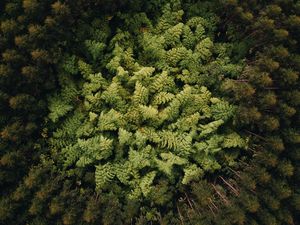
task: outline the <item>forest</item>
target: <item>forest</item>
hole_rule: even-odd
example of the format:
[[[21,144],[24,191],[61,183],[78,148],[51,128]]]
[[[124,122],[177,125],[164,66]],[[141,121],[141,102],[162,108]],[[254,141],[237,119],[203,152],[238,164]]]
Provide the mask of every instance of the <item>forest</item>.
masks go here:
[[[57,0],[0,0],[0,225],[296,225],[300,222],[300,0]]]

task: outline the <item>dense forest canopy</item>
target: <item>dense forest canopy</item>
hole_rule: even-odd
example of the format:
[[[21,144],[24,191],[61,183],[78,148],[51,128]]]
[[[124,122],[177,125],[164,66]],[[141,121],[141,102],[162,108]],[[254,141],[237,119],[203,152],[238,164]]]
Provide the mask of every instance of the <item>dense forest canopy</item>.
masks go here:
[[[34,225],[109,224],[160,224],[197,225],[230,224],[295,225],[300,223],[300,86],[299,82],[300,60],[300,1],[294,0],[247,1],[227,0],[198,1],[194,0],[153,0],[145,1],[93,0],[89,1],[75,0],[2,0],[0,4],[0,185],[0,224]]]

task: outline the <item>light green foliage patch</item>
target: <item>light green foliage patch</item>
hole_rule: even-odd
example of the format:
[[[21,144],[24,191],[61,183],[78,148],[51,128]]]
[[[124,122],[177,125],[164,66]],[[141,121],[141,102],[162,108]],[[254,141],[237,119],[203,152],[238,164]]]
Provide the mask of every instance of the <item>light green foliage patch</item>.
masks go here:
[[[219,44],[215,46],[212,39],[206,35],[207,21],[199,16],[186,21],[182,19],[183,11],[174,11],[167,5],[161,18],[156,25],[150,25],[135,36],[126,31],[119,30],[106,47],[102,40],[88,40],[84,43],[93,60],[93,64],[80,60],[75,64],[72,56],[64,68],[68,68],[70,80],[74,71],[79,70],[82,78],[77,86],[70,82],[62,82],[63,92],[50,98],[50,111],[49,118],[54,122],[60,121],[62,125],[54,132],[50,142],[53,148],[59,149],[61,153],[61,160],[65,168],[76,167],[84,168],[90,166],[96,167],[95,176],[96,189],[100,191],[108,189],[112,183],[123,187],[126,198],[130,199],[151,198],[151,193],[158,180],[166,180],[172,183],[187,185],[192,181],[199,180],[204,174],[213,172],[233,162],[219,161],[217,155],[230,153],[230,148],[244,148],[248,145],[240,135],[231,129],[232,118],[235,112],[235,106],[223,99],[218,97],[205,84],[211,77],[212,81],[225,70],[239,71],[240,65],[229,64],[225,51],[226,45],[221,48]],[[104,57],[109,59],[106,64],[95,71],[93,66],[109,48],[113,51]],[[64,90],[73,90],[75,87],[78,101],[64,100]],[[70,65],[77,66],[71,70]]]

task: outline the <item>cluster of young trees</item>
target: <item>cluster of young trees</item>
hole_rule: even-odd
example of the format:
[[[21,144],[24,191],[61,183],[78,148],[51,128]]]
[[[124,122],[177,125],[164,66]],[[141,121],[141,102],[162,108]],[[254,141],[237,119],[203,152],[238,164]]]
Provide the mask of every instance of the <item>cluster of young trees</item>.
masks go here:
[[[299,2],[289,1],[270,1],[270,3],[252,1],[241,3],[229,1],[223,6],[234,12],[230,15],[223,14],[224,18],[228,18],[225,25],[230,31],[228,38],[237,44],[237,51],[241,52],[240,48],[245,49],[245,56],[247,60],[247,65],[240,78],[247,88],[240,90],[234,85],[225,86],[225,90],[231,92],[233,97],[239,100],[239,96],[246,96],[240,105],[238,125],[252,136],[251,158],[248,156],[243,174],[254,181],[256,193],[262,193],[258,196],[260,208],[252,215],[258,224],[299,224],[299,136],[300,119],[299,110],[299,62],[299,45],[298,41],[300,20],[299,13],[300,13]]]
[[[0,224],[182,224],[300,224],[300,147],[300,96],[299,83],[300,59],[298,38],[300,34],[300,2],[291,0],[248,1],[226,0],[202,1],[191,0],[105,1],[7,0],[0,2],[0,183]]]
[[[58,2],[54,4],[55,2],[21,1],[1,1],[1,32],[0,36],[1,60],[0,90],[1,100],[1,129],[0,134],[1,164],[0,186],[1,192],[1,222],[5,223],[17,215],[13,209],[15,206],[12,201],[11,194],[15,191],[22,180],[28,174],[30,167],[39,162],[40,146],[39,138],[44,116],[47,112],[46,93],[55,88],[55,64],[59,59],[59,55],[61,42],[57,41],[63,36],[68,34],[62,32],[64,26],[68,22],[62,17],[67,16],[67,12],[61,11],[64,5]],[[62,24],[54,27],[53,23]]]

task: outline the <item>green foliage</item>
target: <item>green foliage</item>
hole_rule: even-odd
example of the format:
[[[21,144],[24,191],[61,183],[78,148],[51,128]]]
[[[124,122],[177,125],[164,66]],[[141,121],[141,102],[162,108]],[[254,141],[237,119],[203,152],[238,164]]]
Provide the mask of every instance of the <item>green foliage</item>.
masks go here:
[[[157,182],[161,180],[187,185],[191,182],[199,180],[207,172],[218,170],[230,163],[226,161],[218,161],[217,153],[224,151],[225,156],[227,149],[243,149],[247,148],[247,141],[231,129],[223,129],[226,125],[230,126],[236,107],[223,99],[214,97],[212,92],[204,86],[199,69],[203,67],[209,67],[217,61],[222,62],[225,67],[227,62],[226,51],[217,58],[213,57],[214,42],[204,33],[208,22],[199,17],[192,18],[185,22],[180,17],[182,11],[174,12],[167,6],[157,25],[149,25],[146,31],[137,35],[138,43],[128,32],[119,30],[108,45],[113,46],[113,53],[103,57],[110,58],[106,65],[97,64],[97,74],[91,65],[81,59],[78,63],[78,69],[83,77],[77,86],[71,76],[77,69],[68,69],[70,75],[64,78],[70,82],[61,82],[62,86],[61,98],[53,96],[52,101],[68,101],[57,105],[50,104],[51,112],[48,117],[55,123],[59,117],[71,122],[68,118],[74,118],[78,114],[82,115],[81,125],[74,120],[76,124],[58,128],[53,134],[51,145],[64,147],[60,151],[62,162],[66,169],[75,166],[85,168],[89,166],[96,166],[95,181],[97,191],[107,191],[111,185],[123,185],[125,198],[129,200],[146,199],[151,199]],[[87,40],[85,44],[92,56],[93,65],[101,52],[105,52],[107,46],[91,40]],[[84,105],[63,97],[80,85],[82,88],[79,95]],[[68,134],[67,127],[73,127],[75,135],[64,136],[60,134]],[[167,15],[177,15],[178,22],[174,23]],[[132,45],[136,45],[135,51],[130,50]],[[131,42],[123,41],[122,37],[127,38]],[[190,31],[182,38],[185,30]],[[136,59],[135,54],[141,55]],[[76,67],[76,62],[71,64]],[[109,74],[105,73],[108,68]],[[188,42],[186,47],[182,46]]]
[[[0,1],[1,14],[0,19],[0,193],[0,224],[189,224],[299,224],[299,186],[300,182],[299,155],[300,100],[299,83],[300,60],[299,53],[300,1],[245,1],[225,0],[205,1],[175,0],[123,1],[119,0],[65,1],[40,1],[36,0],[8,1]]]
[[[60,96],[56,96],[51,99],[49,103],[49,110],[52,112],[49,114],[49,118],[54,122],[57,122],[59,118],[66,115],[66,113],[73,109],[72,105],[67,104],[67,102],[63,101]]]

